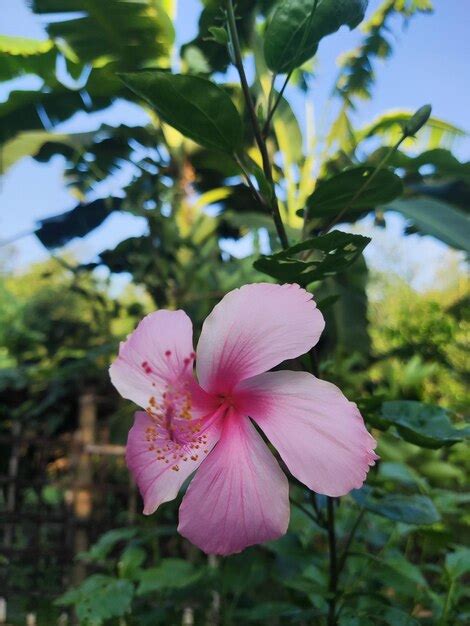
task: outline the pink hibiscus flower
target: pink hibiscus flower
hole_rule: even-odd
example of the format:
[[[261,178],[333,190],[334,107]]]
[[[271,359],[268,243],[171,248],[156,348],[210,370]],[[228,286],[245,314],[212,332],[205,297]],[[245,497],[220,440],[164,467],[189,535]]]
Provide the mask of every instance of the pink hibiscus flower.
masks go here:
[[[227,554],[238,552],[250,545],[278,538],[286,532],[290,513],[287,478],[251,420],[261,429],[279,453],[292,475],[316,492],[339,497],[363,484],[369,468],[378,458],[373,451],[376,442],[367,431],[356,405],[348,401],[337,387],[308,373],[297,371],[268,371],[282,362],[302,355],[317,343],[324,327],[324,319],[309,293],[297,285],[263,284],[247,285],[226,295],[204,322],[196,354],[193,350],[191,321],[183,311],[159,310],[145,317],[127,340],[121,344],[118,357],[110,369],[111,380],[122,396],[146,409],[137,413],[128,437],[126,459],[144,500],[144,514],[151,514],[164,502],[174,499],[185,480],[197,469],[180,506],[178,531],[206,553]]]

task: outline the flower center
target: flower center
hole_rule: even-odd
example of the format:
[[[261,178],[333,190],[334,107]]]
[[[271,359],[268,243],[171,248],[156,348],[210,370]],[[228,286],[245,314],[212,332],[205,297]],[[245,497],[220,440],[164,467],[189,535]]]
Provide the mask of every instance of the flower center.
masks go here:
[[[192,397],[185,383],[176,387],[168,384],[161,397],[152,396],[149,400],[149,404],[146,411],[153,423],[146,428],[145,435],[149,451],[155,452],[156,460],[166,464],[171,464],[171,469],[179,471],[179,462],[197,461],[200,454],[206,454],[210,451],[206,448],[208,440],[203,428],[203,423],[201,419],[194,419],[192,415]]]

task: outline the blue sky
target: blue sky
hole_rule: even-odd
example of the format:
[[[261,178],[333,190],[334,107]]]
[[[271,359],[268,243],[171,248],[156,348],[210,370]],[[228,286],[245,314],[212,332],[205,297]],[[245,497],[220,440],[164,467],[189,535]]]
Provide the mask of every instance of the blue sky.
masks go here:
[[[415,109],[429,101],[433,106],[433,114],[469,130],[470,90],[468,83],[468,61],[470,57],[470,4],[468,0],[435,0],[435,14],[416,17],[404,31],[399,21],[394,25],[395,55],[378,69],[378,78],[373,101],[362,103],[356,117],[358,124],[366,123],[387,109],[402,108]],[[0,190],[0,240],[34,229],[35,221],[73,207],[76,202],[64,186],[62,178],[63,162],[60,157],[46,164],[39,164],[31,159],[25,159],[10,170],[4,178]],[[313,103],[321,133],[321,122],[328,107],[330,90],[337,71],[336,60],[339,54],[355,46],[361,34],[342,29],[340,33],[323,40],[317,58],[317,77],[310,97]],[[84,260],[90,260],[97,252],[118,242],[125,237],[142,232],[143,224],[139,219],[128,216],[117,215],[110,217],[104,225],[73,249]],[[439,265],[446,254],[446,248],[430,238],[408,238],[402,242],[400,235],[403,223],[399,218],[391,220],[388,235],[390,242],[403,249],[404,272],[408,255],[412,265],[418,257],[427,261],[422,280],[431,281],[431,268]],[[0,33],[44,39],[45,35],[39,18],[30,13],[24,0],[3,0]],[[91,116],[79,115],[65,126],[64,130],[76,131],[94,129],[100,122],[138,124],[143,116],[137,108],[127,105],[116,105],[108,113]],[[200,4],[197,0],[181,0],[177,27],[178,39],[182,42],[191,38],[195,31]],[[34,236],[18,239],[11,265],[20,266],[47,257],[47,253]],[[468,159],[469,143],[466,139],[454,147],[461,159]],[[376,245],[369,253],[371,260],[380,268],[380,255]],[[115,179],[102,193],[117,192],[122,181]],[[293,95],[294,106],[301,115],[300,100]],[[370,0],[369,13],[379,4],[379,0]],[[0,100],[6,98],[7,88],[0,86]]]

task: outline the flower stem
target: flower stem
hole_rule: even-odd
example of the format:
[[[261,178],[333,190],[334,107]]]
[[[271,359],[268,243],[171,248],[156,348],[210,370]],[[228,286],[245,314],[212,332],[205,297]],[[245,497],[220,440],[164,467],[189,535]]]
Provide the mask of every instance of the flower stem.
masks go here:
[[[274,188],[274,183],[271,165],[266,143],[262,133],[255,109],[243,64],[241,49],[237,31],[236,20],[232,0],[226,0],[227,20],[231,45],[232,45],[235,65],[239,75],[245,101],[253,129],[257,145],[261,154],[265,178],[272,189],[272,198],[270,199],[269,206],[281,245],[285,249],[289,247],[288,239],[280,213],[279,207]]]
[[[263,137],[267,137],[269,133],[272,120],[277,109],[280,104],[285,90],[292,75],[292,71],[287,74],[287,75],[282,86],[272,107],[269,108],[268,115],[264,126],[262,131]],[[273,82],[273,91],[274,89],[274,80]]]
[[[327,527],[329,550],[329,582],[328,617],[327,622],[328,626],[336,626],[337,622],[336,611],[338,576],[337,555],[336,546],[335,516],[334,505],[334,498],[327,496]]]
[[[370,176],[366,179],[364,183],[354,195],[352,199],[349,202],[339,213],[325,229],[324,233],[328,232],[333,226],[337,224],[347,211],[353,207],[356,201],[367,189],[378,174],[386,164],[394,153],[396,152],[401,144],[407,137],[403,134],[397,142],[389,150],[376,167]]]
[[[338,565],[337,572],[338,570],[338,576],[340,575],[345,565],[349,552],[351,546],[354,540],[357,531],[366,511],[365,509],[361,509],[361,510],[349,534],[346,544],[344,548],[341,556],[339,560]]]

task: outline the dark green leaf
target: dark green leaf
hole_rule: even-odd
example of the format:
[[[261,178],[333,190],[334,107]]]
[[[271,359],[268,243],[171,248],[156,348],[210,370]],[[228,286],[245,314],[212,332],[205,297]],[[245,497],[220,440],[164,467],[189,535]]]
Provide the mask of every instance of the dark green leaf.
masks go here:
[[[303,285],[335,275],[350,266],[360,255],[366,246],[370,242],[370,238],[338,231],[333,232],[304,241],[278,253],[268,256],[261,257],[253,264],[256,269],[281,281],[288,282],[296,282]],[[301,259],[296,256],[303,252],[307,253],[309,258],[313,253],[313,258]]]
[[[366,486],[359,490],[355,490],[351,492],[353,499],[362,507],[371,512],[394,521],[410,524],[432,524],[439,521],[440,517],[433,503],[428,497],[421,495],[414,495],[392,494],[386,493],[377,489],[372,489]]]
[[[104,560],[115,546],[118,542],[126,541],[134,537],[137,533],[137,528],[121,528],[119,529],[114,529],[103,534],[97,542],[91,547],[89,551],[80,554],[80,558],[87,560],[100,561]]]
[[[99,226],[113,211],[119,210],[122,200],[119,198],[109,198],[105,199],[99,199],[87,204],[80,204],[72,210],[62,214],[40,221],[40,226],[34,233],[45,247],[49,248],[54,248],[63,246],[75,237],[82,237]]]
[[[418,567],[410,562],[403,554],[395,550],[393,553],[387,555],[385,558],[381,559],[383,565],[392,570],[401,577],[412,583],[422,586],[426,586],[427,584],[426,580]]]
[[[469,428],[460,430],[453,427],[446,410],[440,407],[415,401],[389,401],[382,404],[381,417],[390,425],[394,425],[401,436],[407,441],[426,448],[437,449],[445,446],[449,446],[461,441],[469,434]]]
[[[370,352],[371,344],[369,334],[367,314],[368,304],[367,292],[368,270],[363,254],[360,255],[347,272],[342,272],[325,282],[324,284],[329,286],[333,292],[339,295],[339,299],[332,309],[337,348],[344,354],[360,354],[367,358]],[[328,314],[326,320],[328,325]]]
[[[447,572],[451,578],[456,579],[470,572],[470,548],[464,547],[459,547],[453,552],[446,555],[445,567]]]
[[[169,589],[178,589],[183,588],[196,582],[202,574],[202,571],[196,571],[193,564],[187,561],[175,558],[168,558],[161,561],[160,565],[154,568],[149,569],[143,572],[140,577],[140,584],[138,588],[138,595],[142,595],[147,593]]]
[[[264,48],[265,58],[268,66],[274,73],[286,73],[301,65],[315,54],[320,40],[324,37],[335,32],[343,25],[347,25],[353,30],[363,19],[367,5],[367,0],[317,0],[284,0],[279,3],[266,30]]]
[[[144,98],[153,106],[164,122],[172,126],[191,139],[208,148],[232,153],[239,147],[242,137],[242,122],[237,110],[230,97],[223,89],[205,78],[189,75],[176,75],[160,71],[144,71],[120,75],[123,81],[136,93]]]
[[[86,579],[79,587],[68,592],[57,600],[57,604],[65,606],[74,605],[79,619],[81,623],[101,624],[105,620],[122,616],[129,611],[134,593],[134,588],[131,582],[127,580],[120,580],[100,574],[95,574]]]
[[[140,569],[145,559],[146,555],[145,551],[141,548],[136,546],[130,546],[124,550],[118,563],[118,569],[120,577],[124,578],[133,579],[140,573]]]
[[[303,617],[307,617],[320,614],[317,610],[311,611],[306,611],[293,604],[273,601],[260,603],[249,609],[240,609],[237,611],[237,615],[241,620],[254,621],[260,623],[270,623],[270,620],[276,620],[276,618]]]
[[[308,214],[309,218],[326,217],[334,217],[348,206],[348,211],[371,209],[375,207],[392,201],[403,193],[403,184],[400,178],[391,171],[384,169],[380,170],[364,191],[356,199],[355,196],[374,171],[373,167],[358,167],[344,171],[320,183],[307,201]]]
[[[407,218],[411,220],[414,226],[422,233],[433,236],[453,247],[470,253],[470,217],[456,207],[448,203],[430,198],[410,198],[401,200],[396,200],[384,208],[400,212]]]

